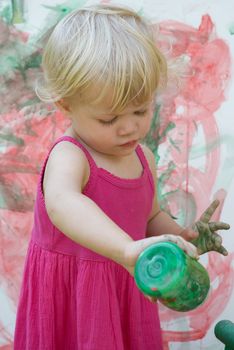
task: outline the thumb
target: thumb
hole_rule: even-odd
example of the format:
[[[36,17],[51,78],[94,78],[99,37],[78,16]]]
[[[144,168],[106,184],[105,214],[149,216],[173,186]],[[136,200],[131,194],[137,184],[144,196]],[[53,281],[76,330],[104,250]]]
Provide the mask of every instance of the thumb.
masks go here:
[[[185,228],[180,234],[180,236],[184,238],[184,239],[188,241],[193,240],[197,238],[198,238],[199,234],[196,230],[195,232],[192,228]]]

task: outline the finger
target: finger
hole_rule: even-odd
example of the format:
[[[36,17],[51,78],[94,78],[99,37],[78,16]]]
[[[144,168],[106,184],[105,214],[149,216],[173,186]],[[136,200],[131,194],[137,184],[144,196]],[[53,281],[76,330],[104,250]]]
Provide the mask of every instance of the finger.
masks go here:
[[[209,222],[209,227],[211,231],[224,230],[228,230],[230,229],[230,225],[226,223],[222,222]]]
[[[156,303],[157,302],[157,298],[155,297],[150,297],[150,299],[149,299],[152,303]]]
[[[144,295],[150,302],[155,303],[157,302],[157,297],[147,296],[149,295],[144,294]]]
[[[205,244],[207,252],[208,251],[216,250],[214,249],[215,247],[215,243],[211,237],[210,239],[206,240]]]
[[[142,239],[135,242],[134,241],[134,246],[132,248],[135,250],[132,252],[131,253],[135,255],[135,259],[134,263],[135,265],[135,262],[140,253],[144,250],[149,246],[159,242],[162,241],[163,241],[162,236],[153,236],[151,237]]]
[[[180,239],[180,236],[175,235],[171,234],[163,234],[165,235],[158,236],[158,240],[161,241],[166,241],[176,243],[178,242],[178,239]]]
[[[213,246],[211,250],[217,251],[218,252],[224,255],[224,256],[228,255],[228,251],[223,247],[225,246],[222,246],[222,240],[221,236],[216,233],[214,233],[211,237],[213,242]]]
[[[223,247],[225,246],[221,246],[217,251],[223,255],[226,256],[228,255],[228,251]]]
[[[197,259],[199,258],[198,254],[197,249],[193,244],[188,242],[180,236],[176,235],[166,234],[157,238],[160,239],[161,237],[161,241],[167,241],[172,242],[178,245],[182,250],[193,258]]]
[[[199,234],[199,233],[190,228],[185,228],[180,234],[180,236],[184,238],[184,239],[189,241],[194,239],[198,238]]]
[[[201,221],[205,223],[208,223],[209,221],[216,209],[219,205],[220,201],[216,199],[216,200],[213,201],[210,205],[204,212],[201,216],[200,218],[200,222]]]
[[[198,254],[197,249],[193,244],[186,241],[181,237],[178,237],[177,244],[183,251],[193,258],[198,259]]]
[[[222,239],[217,233],[214,237],[214,234],[212,238],[213,242],[213,243],[216,249],[219,249],[221,247],[222,243]]]

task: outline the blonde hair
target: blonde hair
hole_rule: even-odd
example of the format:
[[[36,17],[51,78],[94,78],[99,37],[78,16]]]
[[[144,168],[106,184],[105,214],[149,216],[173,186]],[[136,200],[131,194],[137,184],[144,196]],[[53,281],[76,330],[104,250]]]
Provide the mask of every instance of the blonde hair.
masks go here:
[[[89,89],[97,84],[101,84],[102,90],[93,103],[100,101],[106,96],[108,92],[113,91],[112,110],[123,109],[130,102],[142,103],[153,95],[161,82],[166,80],[167,68],[165,58],[156,46],[154,36],[149,24],[140,16],[130,9],[106,5],[95,5],[73,11],[63,18],[55,27],[45,47],[42,59],[42,66],[44,74],[44,83],[37,86],[36,92],[40,99],[47,102],[54,102],[66,97],[72,96],[78,92],[81,96],[87,94]]]

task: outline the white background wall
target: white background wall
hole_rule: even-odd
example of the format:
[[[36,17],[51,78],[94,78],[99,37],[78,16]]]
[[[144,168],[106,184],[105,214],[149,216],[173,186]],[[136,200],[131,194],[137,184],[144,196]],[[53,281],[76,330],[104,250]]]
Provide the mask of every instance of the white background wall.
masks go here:
[[[144,14],[150,18],[158,22],[170,19],[178,21],[196,28],[200,25],[202,15],[209,14],[216,27],[217,37],[222,38],[228,45],[233,59],[234,55],[234,35],[231,35],[231,28],[234,27],[234,0],[223,0],[222,2],[218,0],[177,0],[176,2],[173,0],[124,0],[120,3],[130,6],[138,11],[143,10]],[[220,168],[213,190],[213,194],[222,187],[227,191],[227,195],[221,216],[222,221],[228,222],[234,228],[234,221],[233,209],[234,199],[234,183],[233,179],[234,165],[234,150],[230,145],[234,144],[234,78],[231,78],[230,84],[226,90],[226,99],[221,106],[215,113],[216,121],[218,125],[221,140],[222,140],[220,147],[221,155]],[[220,313],[218,317],[214,319],[205,337],[196,341],[183,343],[179,342],[170,343],[170,350],[206,350],[210,349],[215,350],[223,349],[223,345],[215,339],[213,332],[214,325],[221,319],[228,319],[234,321],[234,290],[227,306]],[[27,27],[36,33],[41,26],[45,23],[48,10],[42,7],[42,3],[52,6],[60,3],[69,4],[69,0],[66,2],[51,0],[34,0],[26,2],[27,12]],[[15,308],[4,293],[0,288],[0,318],[9,331],[9,336],[13,335],[15,311]],[[188,327],[187,316],[180,315],[181,317],[171,318],[168,323],[165,319],[162,324],[164,329],[179,331]],[[234,253],[234,241],[233,228],[228,232],[224,232],[223,235],[224,244],[228,249],[230,253]],[[207,257],[202,257],[200,262],[207,264]],[[70,2],[73,5],[80,2],[74,0]],[[97,3],[94,1],[88,1],[86,4]],[[120,2],[112,1],[109,3],[118,4]],[[234,257],[230,263],[233,266]],[[218,299],[214,302],[219,303]],[[232,67],[232,76],[234,77]]]

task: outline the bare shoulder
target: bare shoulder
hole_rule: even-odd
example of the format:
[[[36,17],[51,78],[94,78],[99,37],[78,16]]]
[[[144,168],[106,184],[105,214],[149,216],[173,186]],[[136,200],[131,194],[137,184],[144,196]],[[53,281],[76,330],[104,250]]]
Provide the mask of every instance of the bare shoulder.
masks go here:
[[[69,142],[64,142],[59,143],[55,146],[51,152],[49,157],[47,163],[44,176],[43,187],[44,191],[47,191],[49,187],[49,189],[56,189],[57,192],[60,188],[64,190],[75,190],[82,191],[89,178],[89,166],[88,161],[86,157],[81,149],[75,145]]]

